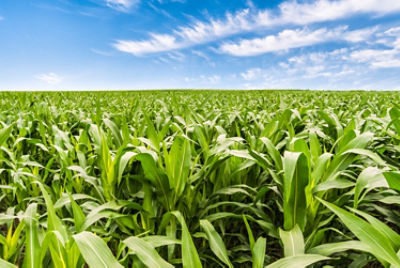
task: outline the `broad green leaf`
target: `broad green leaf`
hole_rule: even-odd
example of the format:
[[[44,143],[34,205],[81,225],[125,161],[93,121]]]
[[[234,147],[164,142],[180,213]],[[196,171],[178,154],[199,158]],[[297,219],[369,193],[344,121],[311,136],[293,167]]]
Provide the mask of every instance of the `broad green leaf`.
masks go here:
[[[265,145],[267,149],[268,153],[274,161],[278,171],[282,170],[282,158],[279,152],[274,145],[269,139],[265,137],[261,137],[260,139]]]
[[[253,268],[260,268],[264,267],[264,261],[266,253],[266,238],[262,237],[259,237],[252,248],[252,254]]]
[[[395,190],[400,191],[400,172],[384,172],[383,174],[390,188]]]
[[[5,268],[17,268],[17,266],[8,262],[1,258],[0,259],[0,267]]]
[[[115,139],[117,148],[121,146],[123,142],[122,137],[120,131],[120,130],[114,122],[106,118],[104,118],[103,121],[107,127],[111,130],[114,138]]]
[[[297,224],[293,229],[289,231],[285,231],[281,229],[279,231],[280,237],[284,246],[284,256],[287,257],[298,255],[301,255],[305,253],[304,250],[305,248],[303,234]]]
[[[265,267],[268,268],[295,268],[293,267],[300,268],[304,268],[310,265],[324,260],[328,260],[329,258],[325,256],[314,254],[306,254],[302,255],[299,255],[287,257],[281,259]]]
[[[4,127],[1,129],[0,130],[0,146],[2,146],[10,136],[13,128],[13,125],[9,125],[9,126]]]
[[[371,253],[379,259],[387,261],[388,263],[400,266],[400,258],[397,257],[392,245],[389,239],[379,231],[375,229],[372,225],[345,210],[323,200],[319,198],[317,199],[338,216],[346,226],[360,241],[364,243],[372,249]]]
[[[58,216],[57,217],[56,212],[54,208],[53,203],[50,196],[46,190],[42,183],[39,182],[39,186],[42,192],[43,197],[45,200],[47,211],[47,224],[48,230],[55,230],[59,232],[62,236],[65,242],[68,238],[68,235],[65,227],[62,223]]]
[[[174,267],[159,256],[159,255],[152,245],[149,243],[140,238],[136,237],[129,237],[122,242],[127,245],[132,251],[132,253],[136,254],[141,261],[148,267],[160,268],[167,267]]]
[[[326,191],[332,189],[342,189],[351,187],[355,185],[356,184],[352,181],[348,179],[342,178],[339,177],[332,180],[321,182],[323,183],[320,183],[313,188],[313,193],[321,192],[322,191]]]
[[[361,192],[365,189],[365,192],[367,192],[374,188],[381,187],[388,187],[388,185],[380,169],[372,167],[368,167],[362,171],[358,177],[357,180],[355,188],[354,197],[354,206],[356,209],[358,204],[361,200],[360,199]]]
[[[118,179],[117,177],[118,186],[121,182],[122,176],[125,169],[128,163],[131,159],[137,155],[137,153],[133,152],[125,152],[127,153],[123,154],[119,161],[118,172]]]
[[[197,268],[202,267],[202,265],[196,248],[194,244],[190,233],[188,229],[185,221],[182,215],[179,211],[175,211],[171,212],[177,219],[181,225],[182,229],[182,263],[184,267],[190,267]]]
[[[317,158],[314,168],[311,174],[312,183],[312,187],[318,184],[323,176],[323,175],[326,170],[326,168],[330,159],[332,158],[332,154],[328,153],[324,153]]]
[[[400,235],[394,231],[387,225],[381,221],[367,213],[364,212],[356,209],[350,208],[350,210],[366,219],[375,229],[379,231],[388,238],[391,242],[396,252],[400,247]]]
[[[141,153],[136,156],[136,159],[140,161],[146,177],[147,178],[151,181],[154,186],[162,193],[164,204],[167,207],[169,207],[169,188],[170,190],[168,179],[165,173],[162,172],[157,166],[155,162],[153,157],[149,154],[145,153]]]
[[[150,236],[146,236],[141,239],[145,241],[148,243],[153,247],[155,248],[168,245],[181,244],[181,240],[180,240],[166,236],[154,235]]]
[[[234,267],[233,266],[229,259],[227,250],[223,241],[219,234],[216,231],[212,224],[207,220],[200,220],[200,225],[206,234],[211,249],[217,257],[227,265],[230,267]]]
[[[74,221],[76,232],[79,232],[83,230],[81,228],[84,223],[86,219],[85,215],[83,212],[81,207],[76,203],[71,194],[69,194],[70,202],[73,210],[74,220]]]
[[[284,217],[284,228],[287,230],[293,229],[297,223],[301,229],[304,229],[306,221],[306,208],[307,204],[305,192],[305,189],[309,181],[309,171],[307,159],[302,153],[285,152],[283,167],[284,169],[284,190],[283,195],[284,203],[283,201]]]
[[[356,149],[350,149],[342,153],[342,155],[353,153],[354,154],[366,156],[378,164],[382,166],[386,166],[386,163],[381,159],[379,155],[369,150],[358,148],[354,148]]]
[[[30,204],[26,211],[24,220],[26,228],[26,232],[25,251],[26,252],[23,264],[23,268],[35,268],[42,267],[41,258],[40,259],[41,251],[41,246],[39,240],[39,228],[37,222],[37,218],[36,214],[37,208],[37,204]]]
[[[123,267],[115,258],[105,242],[99,237],[92,233],[84,231],[80,233],[73,236],[78,247],[82,255],[89,267],[94,268],[114,268]]]
[[[189,141],[185,138],[181,137],[176,137],[173,143],[169,153],[166,152],[166,149],[164,149],[166,165],[169,182],[170,187],[174,190],[176,198],[180,196],[184,190],[188,178],[191,165],[191,153]]]
[[[372,249],[367,245],[366,244],[359,241],[353,241],[348,241],[332,243],[324,244],[315,247],[309,250],[308,253],[313,254],[318,254],[320,255],[329,256],[336,253],[345,251],[350,250],[357,250],[366,252],[371,253]]]
[[[392,107],[389,112],[392,122],[391,122],[394,126],[396,130],[398,136],[399,134],[400,136],[400,110],[398,108],[394,107]]]

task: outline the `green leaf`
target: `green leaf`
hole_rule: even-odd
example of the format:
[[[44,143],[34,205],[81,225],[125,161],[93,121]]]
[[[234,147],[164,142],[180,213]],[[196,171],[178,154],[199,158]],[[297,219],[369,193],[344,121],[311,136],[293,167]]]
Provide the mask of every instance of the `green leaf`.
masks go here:
[[[322,191],[326,191],[330,189],[342,189],[354,186],[355,183],[353,181],[343,178],[339,177],[332,180],[326,181],[323,182],[318,184],[318,185],[313,188],[313,193],[321,192]]]
[[[155,248],[168,245],[181,244],[181,241],[177,239],[166,236],[157,235],[154,235],[150,236],[146,236],[141,239],[145,241],[148,243],[153,247]]]
[[[189,141],[185,138],[181,137],[176,137],[168,154],[164,148],[166,165],[169,182],[170,187],[174,190],[176,198],[180,196],[184,190],[189,175],[191,164],[191,154]]]
[[[311,175],[312,181],[312,187],[313,187],[318,184],[323,176],[323,175],[326,170],[328,163],[332,156],[332,154],[328,153],[324,153],[317,158],[314,168]]]
[[[383,174],[390,188],[395,190],[400,191],[400,172],[384,172]]]
[[[15,265],[8,262],[1,258],[0,259],[0,267],[5,268],[17,268],[19,267]]]
[[[76,203],[71,194],[69,194],[70,201],[73,211],[75,228],[76,232],[79,232],[83,230],[81,228],[84,223],[86,219],[85,215],[83,212],[81,207]]]
[[[123,142],[122,137],[120,131],[120,130],[114,122],[106,118],[102,120],[103,121],[107,127],[111,130],[116,143],[117,148],[121,146]]]
[[[381,221],[374,217],[369,214],[359,210],[350,208],[350,210],[366,219],[375,229],[379,231],[388,238],[391,242],[396,252],[400,247],[400,235],[398,234],[394,231],[387,225]]]
[[[230,267],[234,267],[233,266],[229,259],[227,250],[223,241],[219,234],[216,231],[212,224],[207,220],[200,220],[200,225],[205,232],[209,242],[211,250],[212,250],[217,257],[227,265]]]
[[[174,211],[170,213],[175,216],[181,225],[182,229],[182,263],[184,267],[190,267],[197,268],[202,267],[202,265],[196,248],[191,237],[190,233],[188,229],[185,221],[182,215],[179,211]]]
[[[361,200],[360,199],[360,195],[363,190],[366,189],[366,192],[378,187],[388,187],[388,185],[380,169],[373,167],[368,167],[362,171],[358,177],[357,180],[355,188],[354,197],[354,207],[357,208],[358,204]]]
[[[282,170],[282,158],[279,152],[274,145],[269,139],[265,137],[261,137],[260,140],[263,142],[267,149],[268,153],[271,157],[275,163],[276,167],[278,171]]]
[[[306,198],[305,189],[309,181],[309,171],[307,159],[303,153],[285,152],[283,165],[284,171],[284,190],[283,195],[284,203],[283,201],[284,215],[284,228],[287,230],[293,229],[297,223],[302,231],[304,229],[306,221],[306,209],[307,203]]]
[[[254,236],[249,224],[245,215],[243,214],[242,216],[246,227],[249,239],[250,249],[252,249],[255,243],[255,241]]]
[[[259,237],[255,243],[251,251],[252,253],[253,268],[260,268],[264,267],[264,261],[266,253],[265,254],[266,248],[266,238],[262,237]]]
[[[80,233],[73,236],[78,247],[82,255],[89,267],[94,268],[116,268],[123,267],[115,258],[105,242],[100,238],[92,233],[84,231]]]
[[[400,110],[398,108],[394,107],[392,107],[389,112],[389,114],[391,118],[392,122],[390,123],[393,124],[395,128],[398,135],[400,135]]]
[[[42,267],[40,255],[41,255],[39,237],[36,212],[37,208],[37,204],[33,204],[29,205],[26,211],[24,220],[26,228],[26,233],[25,252],[26,252],[23,264],[23,268],[35,268]]]
[[[137,237],[129,237],[122,242],[127,245],[132,251],[132,253],[136,254],[139,259],[148,267],[160,268],[167,267],[174,267],[174,266],[170,264],[160,257],[159,255],[152,245],[144,240]]]
[[[357,250],[367,252],[371,254],[372,250],[369,246],[362,242],[358,241],[344,241],[346,242],[342,242],[323,244],[315,247],[309,250],[308,253],[313,254],[318,254],[326,256],[329,256],[336,253],[345,251],[350,250]]]
[[[325,256],[314,254],[306,254],[302,255],[299,255],[287,257],[281,259],[265,267],[266,268],[294,268],[292,267],[301,268],[306,267],[317,262],[325,260],[328,260],[329,258]]]
[[[281,239],[284,246],[284,256],[287,257],[305,254],[304,250],[305,248],[303,235],[298,225],[296,225],[293,229],[289,231],[285,231],[281,229],[279,230],[279,234]]]
[[[323,200],[317,197],[316,197],[320,202],[324,204],[327,208],[336,214],[346,226],[360,241],[364,243],[372,249],[371,253],[379,259],[387,261],[388,263],[400,266],[400,259],[397,257],[390,240],[379,231],[375,229],[372,225],[345,210]]]
[[[0,147],[2,146],[5,141],[6,143],[6,141],[9,137],[11,133],[13,128],[13,124],[10,125],[5,127],[3,127],[0,131]]]
[[[118,172],[118,176],[117,178],[118,186],[121,182],[122,176],[125,169],[128,163],[131,159],[137,155],[137,153],[133,152],[126,152],[121,158],[119,161]]]
[[[64,225],[63,225],[61,221],[56,214],[51,198],[42,183],[39,182],[39,186],[42,192],[43,196],[45,200],[47,211],[47,224],[48,230],[55,230],[59,232],[62,236],[64,240],[64,241],[68,240],[68,235]]]
[[[367,156],[368,157],[372,160],[378,164],[382,166],[386,166],[386,163],[381,159],[379,155],[369,150],[365,149],[362,149],[356,148],[354,149],[350,149],[342,153],[342,155],[348,154],[351,153],[359,155]]]

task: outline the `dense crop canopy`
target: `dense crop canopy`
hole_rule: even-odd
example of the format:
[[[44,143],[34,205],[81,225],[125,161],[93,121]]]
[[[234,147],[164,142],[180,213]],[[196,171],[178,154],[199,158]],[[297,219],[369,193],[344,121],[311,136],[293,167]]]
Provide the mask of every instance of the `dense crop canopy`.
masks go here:
[[[400,107],[400,94],[395,92],[230,91],[143,91],[127,92],[0,93],[0,267],[295,267],[321,267],[325,265],[336,267],[400,267]]]

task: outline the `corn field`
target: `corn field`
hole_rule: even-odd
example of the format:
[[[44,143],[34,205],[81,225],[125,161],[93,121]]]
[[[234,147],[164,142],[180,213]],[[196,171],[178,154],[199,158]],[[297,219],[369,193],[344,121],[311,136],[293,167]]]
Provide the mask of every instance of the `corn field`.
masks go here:
[[[248,91],[134,91],[130,92],[72,92],[0,93],[0,267],[200,267],[400,267],[400,93],[392,92]]]

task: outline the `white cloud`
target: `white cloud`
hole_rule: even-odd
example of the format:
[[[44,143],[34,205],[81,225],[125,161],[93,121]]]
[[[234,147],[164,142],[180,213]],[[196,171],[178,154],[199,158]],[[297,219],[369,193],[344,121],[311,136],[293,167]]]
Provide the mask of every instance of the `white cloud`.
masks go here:
[[[205,53],[201,51],[195,50],[190,51],[195,55],[199,57],[204,59],[210,66],[215,67],[215,62],[213,62],[209,56]]]
[[[159,0],[157,1],[161,4],[164,4],[170,2],[187,3],[186,2],[186,0]]]
[[[101,50],[95,49],[96,48],[91,48],[91,51],[96,54],[104,56],[111,56],[112,54],[112,53]]]
[[[386,0],[340,0],[336,1],[328,0],[318,0],[311,3],[299,3],[296,1],[288,1],[284,2],[278,6],[277,10],[268,9],[264,10],[246,9],[241,10],[235,13],[226,13],[225,17],[221,19],[211,19],[207,21],[196,21],[190,25],[186,26],[180,26],[168,33],[164,34],[159,34],[151,33],[149,39],[139,41],[135,40],[120,40],[113,46],[122,51],[137,55],[166,51],[184,48],[213,41],[224,37],[265,28],[281,25],[306,25],[319,22],[336,20],[359,14],[367,14],[382,15],[396,12],[400,12],[400,1]],[[353,32],[353,36],[348,36],[348,41],[355,41],[368,35],[368,32]],[[159,43],[159,36],[170,41],[167,43]],[[112,1],[124,2],[129,0],[107,0]]]
[[[210,59],[204,52],[196,50],[192,50],[192,52],[193,54],[198,56],[206,60],[207,61],[211,60]]]
[[[286,23],[293,24],[304,25],[317,22],[330,21],[345,18],[357,14],[362,14],[369,13],[381,15],[400,11],[400,1],[386,0],[341,0],[337,1],[325,0],[318,0],[311,3],[299,3],[296,1],[287,1],[279,5],[279,14],[272,18],[271,11],[267,10],[259,13],[259,18],[267,23],[278,24],[282,24]]]
[[[131,7],[140,2],[140,0],[106,0],[106,5],[109,7],[119,11],[124,11],[122,12],[128,11]]]
[[[175,37],[170,35],[151,34],[152,39],[143,41],[130,41],[118,40],[113,46],[119,50],[125,52],[135,55],[139,55],[158,52],[168,51],[182,47],[182,44],[178,43],[177,42]]]
[[[291,57],[286,60],[266,69],[256,68],[251,68],[240,74],[242,78],[246,81],[246,87],[250,86],[251,87],[261,83],[261,85],[272,87],[267,83],[277,84],[283,86],[285,82],[292,81],[295,86],[297,82],[299,86],[305,81],[311,81],[319,79],[323,79],[327,83],[331,83],[351,78],[359,74],[364,73],[358,67],[349,65],[344,58],[350,51],[346,48],[339,49],[327,52],[314,52]]]
[[[209,22],[196,21],[192,26],[182,26],[172,32],[174,34],[160,34],[150,33],[151,38],[146,40],[137,41],[119,40],[114,44],[114,47],[121,51],[136,55],[140,55],[159,52],[163,52],[188,47],[192,45],[204,43],[232,34],[236,33],[247,27],[247,21],[245,18],[249,12],[247,9],[235,14],[228,13],[226,19],[227,20],[212,20]]]
[[[185,60],[185,55],[182,53],[176,51],[172,51],[174,52],[171,52],[167,54],[169,58],[175,61],[182,62]]]
[[[249,81],[258,79],[262,74],[262,69],[258,68],[251,68],[244,72],[240,73],[240,74],[245,80]]]
[[[368,28],[351,31],[347,30],[348,26],[343,26],[332,29],[322,28],[312,31],[307,28],[292,30],[284,30],[276,35],[269,35],[263,38],[245,39],[240,40],[238,43],[226,42],[221,45],[219,49],[221,52],[237,56],[252,56],[270,52],[274,52],[318,44],[333,41],[341,40],[354,43],[368,40],[376,32],[377,28]]]
[[[185,83],[189,83],[193,84],[195,83],[199,85],[201,85],[201,87],[209,87],[211,83],[212,84],[214,85],[220,82],[222,78],[220,75],[219,75],[213,74],[215,75],[208,75],[210,76],[202,75],[201,75],[197,77],[184,77],[184,79],[183,79]]]
[[[352,52],[350,55],[349,59],[358,62],[363,63],[367,63],[373,68],[396,68],[400,67],[400,27],[394,27],[396,28],[391,28],[382,33],[378,34],[382,39],[377,40],[377,43],[383,44],[390,49],[364,49]]]
[[[57,84],[61,82],[62,82],[63,79],[64,78],[54,73],[50,73],[52,72],[45,74],[41,74],[34,77],[49,84]]]
[[[312,45],[330,41],[340,38],[344,32],[344,27],[339,27],[332,30],[327,30],[325,27],[311,32],[308,28],[292,30],[285,30],[275,35],[269,35],[263,38],[244,39],[237,43],[225,43],[220,46],[220,51],[229,54],[236,56],[250,56],[257,55],[269,52],[273,52]]]
[[[201,81],[202,79],[202,82],[207,82],[205,83],[209,82],[213,84],[215,84],[219,82],[221,80],[221,76],[217,75],[213,75],[209,76],[201,75],[200,78]]]
[[[378,30],[378,27],[373,27],[371,28],[366,28],[352,31],[346,32],[342,38],[347,41],[355,43],[358,42],[365,41],[371,38],[374,33]]]
[[[350,58],[358,62],[365,63],[369,63],[371,67],[376,68],[387,68],[400,67],[400,50],[394,49],[381,50],[375,49],[366,49],[357,51],[351,53]]]

